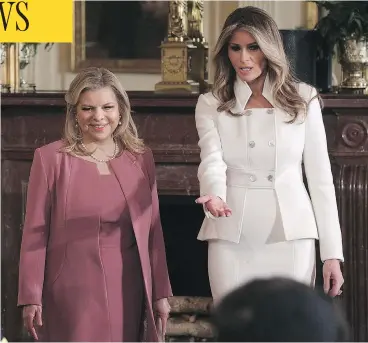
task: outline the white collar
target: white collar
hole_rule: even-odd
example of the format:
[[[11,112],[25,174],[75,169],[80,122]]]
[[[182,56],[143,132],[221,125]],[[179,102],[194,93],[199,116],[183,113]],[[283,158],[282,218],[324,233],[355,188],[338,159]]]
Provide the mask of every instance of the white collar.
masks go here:
[[[243,112],[246,105],[249,99],[252,94],[252,92],[248,84],[240,79],[240,78],[237,74],[236,79],[234,86],[234,91],[236,100],[235,104],[231,110],[234,113],[239,113]],[[262,95],[271,103],[273,107],[275,107],[274,100],[272,95],[272,91],[269,79],[269,74],[267,74],[265,80],[262,92]]]

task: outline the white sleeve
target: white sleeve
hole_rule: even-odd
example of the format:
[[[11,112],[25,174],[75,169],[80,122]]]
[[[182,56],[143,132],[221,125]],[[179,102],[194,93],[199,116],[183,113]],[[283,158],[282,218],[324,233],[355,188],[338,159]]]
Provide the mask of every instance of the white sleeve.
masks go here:
[[[305,142],[303,159],[308,185],[319,234],[321,260],[324,261],[328,259],[338,259],[343,261],[343,253],[342,240],[335,191],[328,152],[326,136],[321,109],[317,96],[309,103],[306,120]],[[318,94],[313,87],[311,98]]]
[[[212,195],[220,197],[226,203],[226,172],[227,166],[223,159],[223,152],[222,150],[221,141],[214,117],[218,115],[217,109],[215,104],[210,104],[204,95],[200,95],[195,111],[195,117],[197,132],[198,130],[201,162],[198,169],[198,176],[200,187],[200,195]]]

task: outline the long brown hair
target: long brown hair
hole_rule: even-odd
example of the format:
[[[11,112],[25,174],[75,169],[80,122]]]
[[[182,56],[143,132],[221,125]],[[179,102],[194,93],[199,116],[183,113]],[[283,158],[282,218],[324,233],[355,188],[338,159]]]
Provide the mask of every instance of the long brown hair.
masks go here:
[[[276,23],[265,11],[259,8],[250,6],[247,6],[242,8],[238,8],[229,15],[225,22],[221,33],[216,44],[214,54],[215,73],[212,94],[221,102],[218,108],[218,112],[225,111],[233,115],[238,115],[240,114],[230,112],[235,103],[234,84],[236,77],[236,73],[228,57],[228,45],[234,33],[239,30],[244,30],[251,34],[254,38],[267,59],[267,71],[275,103],[279,107],[288,113],[292,119],[288,123],[294,122],[301,114],[306,114],[308,104],[299,93],[297,89],[298,80],[293,75],[290,69],[289,63],[285,54],[282,39]]]

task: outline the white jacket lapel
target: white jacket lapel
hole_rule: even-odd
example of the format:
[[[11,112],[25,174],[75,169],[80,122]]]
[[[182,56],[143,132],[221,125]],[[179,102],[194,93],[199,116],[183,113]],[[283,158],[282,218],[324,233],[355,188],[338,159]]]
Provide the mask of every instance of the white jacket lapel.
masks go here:
[[[234,86],[234,91],[236,100],[235,104],[231,110],[234,113],[240,114],[244,112],[244,109],[250,98],[252,94],[252,92],[248,84],[240,79],[240,78],[237,74],[236,80]],[[271,103],[274,108],[275,106],[275,102],[272,93],[272,89],[269,78],[269,74],[267,74],[264,84],[262,94],[267,100],[267,101]]]

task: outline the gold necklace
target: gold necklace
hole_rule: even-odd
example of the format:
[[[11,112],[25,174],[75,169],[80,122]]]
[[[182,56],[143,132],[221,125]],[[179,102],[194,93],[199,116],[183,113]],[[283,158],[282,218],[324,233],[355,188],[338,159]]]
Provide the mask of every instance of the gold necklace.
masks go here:
[[[113,155],[109,158],[104,160],[102,159],[98,159],[98,158],[94,156],[94,153],[90,153],[86,147],[83,142],[80,143],[83,148],[89,155],[92,158],[96,161],[99,162],[104,163],[108,162],[116,157],[118,149],[118,146],[116,141],[114,141],[115,144],[114,151]]]

